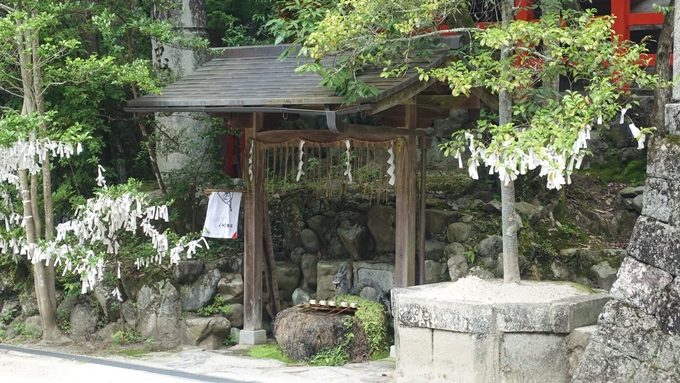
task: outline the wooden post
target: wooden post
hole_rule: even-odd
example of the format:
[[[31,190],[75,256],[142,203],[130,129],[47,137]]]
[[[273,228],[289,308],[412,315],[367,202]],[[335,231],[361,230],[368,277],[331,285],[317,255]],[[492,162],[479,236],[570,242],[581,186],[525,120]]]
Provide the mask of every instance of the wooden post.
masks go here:
[[[630,0],[611,0],[611,13],[615,18],[613,27],[615,34],[619,36],[621,40],[630,40],[630,30],[628,24],[630,13]]]
[[[412,136],[404,136],[396,139],[396,183],[395,187],[396,201],[395,279],[394,283],[395,287],[403,287],[415,285],[416,222],[417,207],[416,198],[417,189],[416,184],[417,173],[416,138]],[[406,104],[405,127],[410,130],[417,126],[417,107],[415,103]]]
[[[420,175],[419,190],[418,227],[417,248],[418,250],[416,263],[417,267],[417,284],[425,284],[425,245],[426,229],[425,225],[426,201],[426,181],[427,151],[431,144],[432,140],[426,137],[419,137],[420,159]]]
[[[252,125],[250,129],[245,129],[246,139],[246,159],[243,176],[248,186],[246,191],[244,218],[245,223],[244,264],[244,330],[253,331],[262,329],[262,294],[263,234],[263,219],[265,191],[264,186],[264,167],[262,150],[259,144],[254,140],[258,131],[262,130],[263,124],[263,113],[252,113]],[[249,173],[249,161],[251,146],[252,144],[252,179]]]

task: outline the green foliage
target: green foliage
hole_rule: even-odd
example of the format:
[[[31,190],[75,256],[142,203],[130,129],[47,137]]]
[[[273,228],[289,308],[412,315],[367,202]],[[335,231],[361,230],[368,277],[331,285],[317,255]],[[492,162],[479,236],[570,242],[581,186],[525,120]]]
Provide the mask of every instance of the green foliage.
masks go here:
[[[223,342],[223,345],[227,347],[230,347],[238,344],[238,342],[234,336],[230,334],[230,335],[227,336]]]
[[[266,28],[265,23],[274,17],[274,0],[206,0],[207,24],[212,34],[217,34],[222,43],[227,46],[256,45],[270,41],[270,37]]]
[[[141,334],[134,330],[129,330],[125,331],[121,330],[113,334],[111,339],[113,344],[117,346],[121,346],[124,345],[141,343],[145,342],[149,339],[144,337]]]
[[[646,159],[635,159],[626,164],[618,160],[613,160],[600,164],[596,164],[584,171],[584,172],[605,183],[614,182],[621,182],[634,185],[638,185],[643,184],[646,176]]]
[[[296,362],[286,356],[278,346],[278,345],[270,343],[251,347],[248,351],[248,355],[251,357],[261,359],[272,359],[280,361],[286,364],[295,364]]]
[[[278,0],[279,10],[279,16],[267,22],[266,26],[275,38],[274,44],[289,43],[304,41],[315,30],[317,23],[323,19],[327,11],[331,9],[337,2],[330,0]]]
[[[388,348],[387,327],[388,327],[387,318],[384,308],[380,303],[362,298],[357,296],[347,295],[342,295],[335,298],[337,302],[357,303],[357,310],[355,316],[358,320],[366,335],[369,344],[370,354],[373,358],[385,352]]]
[[[56,310],[56,316],[59,329],[64,333],[67,334],[70,332],[70,310],[63,308]],[[80,284],[76,287],[80,290]]]
[[[348,348],[354,337],[354,335],[351,331],[346,334],[341,343],[334,347],[328,348],[320,351],[311,358],[308,362],[310,365],[317,366],[340,366],[348,363],[350,359],[348,351]]]
[[[207,317],[215,315],[219,315],[226,316],[232,312],[232,308],[229,304],[225,302],[223,296],[217,293],[214,298],[212,303],[199,309],[197,312],[198,315]]]
[[[17,308],[13,308],[13,309],[5,311],[0,318],[0,325],[5,325],[10,323],[14,318],[17,314],[18,312]]]

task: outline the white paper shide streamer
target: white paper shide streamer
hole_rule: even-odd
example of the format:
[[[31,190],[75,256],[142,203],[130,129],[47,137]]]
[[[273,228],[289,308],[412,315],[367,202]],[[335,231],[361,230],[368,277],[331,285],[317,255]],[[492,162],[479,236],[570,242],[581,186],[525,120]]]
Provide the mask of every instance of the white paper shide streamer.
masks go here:
[[[389,157],[387,161],[388,167],[387,171],[389,178],[390,176],[388,183],[393,186],[395,185],[395,179],[396,181],[395,172],[396,168],[395,163],[394,145],[394,141],[393,140],[390,145],[390,148],[388,149]]]
[[[296,178],[296,182],[299,182],[301,178],[305,173],[303,169],[304,163],[304,148],[305,142],[304,140],[300,140],[299,147],[299,155],[298,170]]]
[[[253,156],[254,146],[254,142],[255,141],[251,140],[250,144],[248,160],[248,172],[250,181],[254,180],[253,179]]]
[[[344,173],[344,175],[348,177],[348,183],[352,184],[353,183],[353,179],[351,171],[351,145],[350,140],[346,140],[345,142],[346,150],[346,169]]]

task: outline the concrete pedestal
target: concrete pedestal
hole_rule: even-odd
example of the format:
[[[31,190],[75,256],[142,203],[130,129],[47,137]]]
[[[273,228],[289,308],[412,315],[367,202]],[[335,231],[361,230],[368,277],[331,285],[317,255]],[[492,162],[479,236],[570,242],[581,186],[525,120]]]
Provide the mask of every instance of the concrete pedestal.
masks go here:
[[[566,338],[575,328],[595,324],[600,311],[610,296],[601,290],[592,291],[584,287],[569,283],[524,281],[518,284],[505,284],[499,280],[483,280],[470,276],[456,282],[397,289],[392,290],[393,311],[395,315],[395,341],[397,349],[397,365],[396,376],[398,382],[465,382],[469,383],[522,382],[568,382],[571,374]]]
[[[266,335],[266,331],[262,329],[263,330],[241,330],[239,334],[239,338],[238,340],[239,344],[244,345],[255,345],[262,344],[266,343],[267,339]]]

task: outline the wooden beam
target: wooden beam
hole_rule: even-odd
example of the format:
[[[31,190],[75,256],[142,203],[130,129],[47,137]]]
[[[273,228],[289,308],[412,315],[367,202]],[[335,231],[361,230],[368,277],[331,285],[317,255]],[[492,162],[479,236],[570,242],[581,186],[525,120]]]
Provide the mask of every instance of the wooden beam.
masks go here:
[[[415,285],[416,221],[417,206],[416,201],[416,138],[412,136],[401,137],[396,142],[396,183],[395,187],[396,201],[395,278],[394,287],[403,287]],[[417,123],[417,104],[407,104],[405,114],[405,125],[407,129],[415,127]]]
[[[398,92],[392,95],[382,99],[375,103],[374,106],[370,112],[372,114],[376,114],[398,105],[403,104],[412,99],[433,84],[433,80],[428,81],[417,81]]]
[[[257,133],[263,129],[263,113],[252,113],[252,128],[244,130],[246,136],[247,154],[253,144],[252,161],[252,180],[249,175],[248,162],[244,163],[243,175],[248,186],[245,197],[245,208],[244,215],[245,219],[244,268],[244,330],[254,331],[262,329],[262,268],[264,247],[263,227],[264,198],[266,198],[264,184],[264,173],[263,150],[257,140]]]
[[[257,134],[257,140],[262,143],[269,144],[278,144],[297,139],[302,139],[309,142],[320,143],[333,143],[348,139],[355,139],[364,141],[383,142],[391,141],[400,136],[426,136],[432,134],[434,130],[428,129],[421,130],[384,127],[378,127],[359,125],[346,125],[346,132],[333,132],[329,130],[278,130],[264,131]]]

